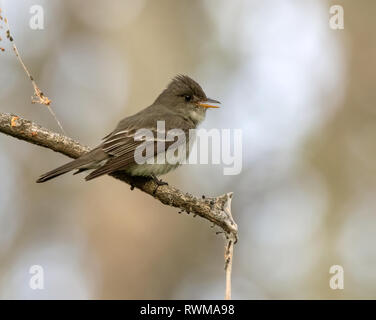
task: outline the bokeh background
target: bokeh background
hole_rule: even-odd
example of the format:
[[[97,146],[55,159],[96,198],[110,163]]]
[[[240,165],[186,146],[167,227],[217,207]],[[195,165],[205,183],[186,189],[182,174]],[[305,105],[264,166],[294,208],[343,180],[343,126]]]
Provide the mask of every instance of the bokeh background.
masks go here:
[[[240,240],[236,246],[233,270],[233,297],[240,299],[311,299],[376,298],[376,105],[376,70],[375,1],[275,0],[260,1],[240,0],[233,1],[115,0],[110,1],[2,0],[2,7],[6,12],[15,41],[25,62],[40,87],[53,101],[52,107],[69,135],[87,145],[94,146],[115,126],[118,120],[151,104],[173,76],[179,73],[188,74],[201,84],[209,96],[222,101],[222,109],[209,111],[203,128],[243,129],[243,171],[237,176],[223,176],[223,165],[186,166],[164,177],[169,183],[194,194],[212,196],[234,191],[233,214],[239,226]],[[0,298],[147,299],[207,299],[224,297],[223,240],[207,222],[162,205],[148,196],[106,176],[86,184],[82,177],[68,175],[39,186],[34,182],[39,175],[67,161],[63,155],[0,134]],[[20,115],[55,130],[60,130],[46,108],[29,102],[33,89],[5,39],[4,29],[0,29],[4,51],[0,53],[0,111]],[[329,267],[341,264],[345,273],[345,290],[332,290],[329,286]],[[343,31],[329,28],[329,7],[339,4],[344,7],[345,25]],[[32,290],[29,286],[29,267],[40,264],[44,269],[44,290]],[[44,10],[44,31],[29,28],[30,6],[40,4]]]

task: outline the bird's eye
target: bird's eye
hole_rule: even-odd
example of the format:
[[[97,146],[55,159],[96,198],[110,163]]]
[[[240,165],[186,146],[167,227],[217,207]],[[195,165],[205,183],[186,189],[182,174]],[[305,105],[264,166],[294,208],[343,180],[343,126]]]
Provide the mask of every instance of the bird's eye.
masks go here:
[[[186,102],[188,102],[192,100],[192,96],[190,95],[185,95],[184,97]]]

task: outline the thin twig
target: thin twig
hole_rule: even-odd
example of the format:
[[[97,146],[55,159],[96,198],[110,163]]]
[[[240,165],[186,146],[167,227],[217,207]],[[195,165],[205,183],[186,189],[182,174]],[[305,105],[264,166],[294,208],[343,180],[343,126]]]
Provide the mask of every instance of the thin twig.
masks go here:
[[[56,115],[53,111],[51,107],[51,101],[42,91],[37,85],[34,79],[27,68],[22,59],[10,31],[10,28],[8,20],[5,16],[4,11],[2,15],[2,11],[0,7],[0,20],[4,21],[7,29],[6,32],[6,37],[10,42],[17,59],[20,63],[23,69],[32,83],[34,90],[34,94],[31,98],[32,105],[36,103],[45,105],[48,109],[51,114],[54,118],[63,133],[66,134],[61,124]],[[2,47],[1,49],[3,52],[4,50]]]
[[[225,299],[227,300],[231,300],[231,291],[232,286],[231,281],[232,270],[233,254],[233,250],[235,241],[233,238],[229,238],[225,249],[225,266],[226,280],[226,284]]]
[[[231,296],[232,286],[231,282],[232,270],[233,257],[234,245],[238,240],[237,233],[226,233],[227,243],[225,248],[225,252],[224,256],[225,260],[226,287],[225,294],[225,300],[231,300]],[[223,207],[224,212],[232,222],[233,220],[231,209],[231,204],[233,193],[228,193],[228,197]]]

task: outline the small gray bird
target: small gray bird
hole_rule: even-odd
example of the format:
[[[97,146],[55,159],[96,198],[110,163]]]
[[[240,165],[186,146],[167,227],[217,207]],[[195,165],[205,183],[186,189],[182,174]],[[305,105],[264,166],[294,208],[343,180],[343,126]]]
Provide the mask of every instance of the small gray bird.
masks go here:
[[[219,104],[220,102],[207,97],[200,85],[188,76],[178,74],[167,87],[150,106],[135,114],[120,121],[114,131],[105,137],[100,145],[89,152],[76,159],[41,176],[37,181],[39,183],[44,182],[73,170],[77,169],[76,174],[91,169],[95,169],[84,179],[88,180],[117,171],[124,171],[131,176],[140,176],[152,178],[158,185],[166,184],[156,177],[165,174],[179,166],[181,161],[174,164],[166,163],[162,164],[156,163],[147,163],[139,164],[135,159],[135,152],[142,142],[146,142],[136,138],[136,132],[140,129],[148,129],[154,133],[153,138],[147,142],[156,145],[158,141],[157,121],[164,121],[166,132],[173,129],[179,129],[188,137],[189,129],[194,129],[204,120],[207,108],[219,108],[209,103]],[[164,149],[153,148],[154,152],[150,157],[156,157],[166,153],[167,149],[175,142],[166,140],[164,142]],[[189,147],[187,150],[185,157],[189,155]]]

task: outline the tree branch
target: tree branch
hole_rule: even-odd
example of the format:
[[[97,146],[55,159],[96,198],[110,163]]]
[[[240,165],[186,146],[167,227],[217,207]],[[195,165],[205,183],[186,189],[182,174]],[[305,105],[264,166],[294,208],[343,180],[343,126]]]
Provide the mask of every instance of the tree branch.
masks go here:
[[[207,197],[199,198],[169,185],[163,185],[158,187],[154,181],[144,178],[136,178],[128,176],[124,173],[119,171],[110,175],[113,177],[129,184],[152,196],[164,204],[170,206],[179,208],[183,211],[197,215],[211,222],[222,229],[228,240],[225,251],[226,287],[226,298],[230,298],[231,294],[231,271],[233,250],[233,246],[236,242],[238,237],[238,228],[231,214],[231,206],[232,192],[216,197]],[[4,133],[11,136],[52,150],[63,154],[72,158],[77,158],[91,149],[70,138],[60,134],[53,132],[30,121],[11,114],[4,113],[0,113],[0,132]]]

